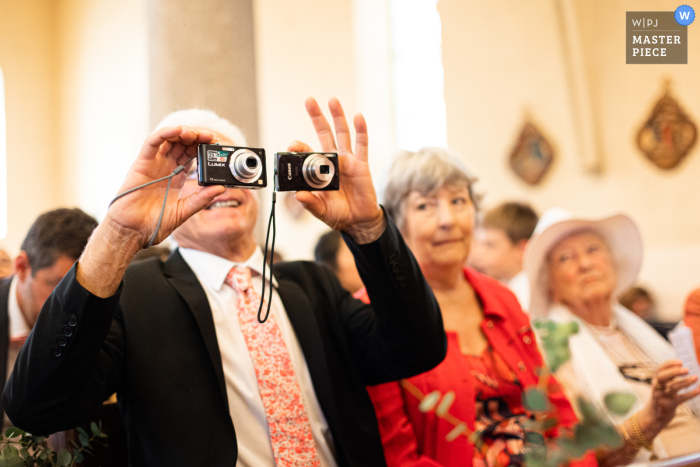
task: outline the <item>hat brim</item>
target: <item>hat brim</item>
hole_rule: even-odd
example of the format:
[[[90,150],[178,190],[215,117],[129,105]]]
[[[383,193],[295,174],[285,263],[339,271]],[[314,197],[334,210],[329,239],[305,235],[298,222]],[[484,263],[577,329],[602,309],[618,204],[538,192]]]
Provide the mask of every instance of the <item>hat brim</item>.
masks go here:
[[[600,220],[582,220],[574,219],[561,221],[548,227],[533,239],[529,241],[525,254],[524,262],[530,284],[531,294],[531,299],[528,310],[532,318],[542,318],[546,316],[551,305],[549,294],[548,274],[546,268],[547,257],[552,248],[565,238],[579,231],[592,231],[601,235],[608,245],[611,251],[616,264],[617,274],[617,286],[615,292],[615,297],[634,284],[641,268],[643,256],[643,246],[640,233],[635,223],[626,215],[619,214]]]

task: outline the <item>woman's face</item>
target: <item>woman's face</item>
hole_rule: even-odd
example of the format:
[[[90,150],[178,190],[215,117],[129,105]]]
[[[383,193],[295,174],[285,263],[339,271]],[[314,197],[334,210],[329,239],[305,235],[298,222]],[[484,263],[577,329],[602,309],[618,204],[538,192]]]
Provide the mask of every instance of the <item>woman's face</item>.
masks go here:
[[[578,309],[588,303],[601,300],[609,301],[617,285],[617,271],[612,255],[606,242],[597,234],[590,232],[582,232],[568,237],[561,241],[552,249],[548,258],[548,265],[550,292],[554,301],[568,306],[573,310]]]
[[[417,191],[410,192],[403,204],[403,216],[404,220],[402,232],[407,244],[421,266],[437,265],[464,264],[469,253],[475,209],[471,201],[467,187],[444,186],[432,194],[426,197]]]

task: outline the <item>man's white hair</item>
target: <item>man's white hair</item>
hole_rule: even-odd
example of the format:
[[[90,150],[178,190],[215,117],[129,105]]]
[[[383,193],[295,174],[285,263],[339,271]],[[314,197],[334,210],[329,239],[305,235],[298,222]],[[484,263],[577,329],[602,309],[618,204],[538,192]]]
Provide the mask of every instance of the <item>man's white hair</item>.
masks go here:
[[[191,127],[198,127],[215,132],[227,138],[233,144],[239,146],[247,146],[246,139],[239,127],[233,124],[226,119],[221,117],[211,110],[191,108],[172,112],[163,118],[156,126],[156,130],[164,127],[185,125]]]

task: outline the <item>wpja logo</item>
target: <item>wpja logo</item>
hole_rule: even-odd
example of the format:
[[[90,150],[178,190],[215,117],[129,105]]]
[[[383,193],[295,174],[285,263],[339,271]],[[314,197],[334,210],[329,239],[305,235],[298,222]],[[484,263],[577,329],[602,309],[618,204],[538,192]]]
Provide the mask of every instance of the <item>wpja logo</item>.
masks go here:
[[[687,26],[694,20],[695,13],[691,7],[685,5],[678,7],[675,11],[661,12],[626,12],[626,64],[687,64],[688,36]]]

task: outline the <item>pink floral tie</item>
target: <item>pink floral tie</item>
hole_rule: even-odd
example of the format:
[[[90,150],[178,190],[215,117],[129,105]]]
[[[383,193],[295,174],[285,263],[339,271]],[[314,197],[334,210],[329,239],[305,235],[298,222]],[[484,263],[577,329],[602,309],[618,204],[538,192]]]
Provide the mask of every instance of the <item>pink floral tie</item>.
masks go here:
[[[239,321],[255,370],[261,397],[265,411],[275,460],[278,467],[318,467],[320,463],[307,414],[291,360],[274,315],[270,314],[268,320],[262,325],[257,320],[257,313],[261,298],[252,285],[250,269],[246,268],[233,267],[224,281],[238,293],[238,313]]]

